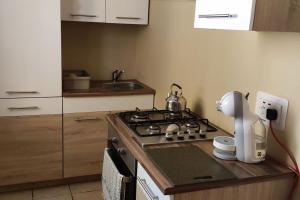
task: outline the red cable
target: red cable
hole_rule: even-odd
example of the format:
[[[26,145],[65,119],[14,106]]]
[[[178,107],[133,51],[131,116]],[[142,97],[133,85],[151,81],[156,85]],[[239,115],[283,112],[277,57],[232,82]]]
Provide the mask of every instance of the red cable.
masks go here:
[[[294,167],[290,166],[288,167],[297,175],[290,192],[288,198],[290,200],[292,200],[293,195],[296,188],[297,187],[300,176],[299,168],[296,160],[293,154],[289,148],[278,138],[274,132],[272,125],[272,121],[270,121],[270,126],[271,132],[273,136],[276,141],[287,153],[289,157],[293,163]]]

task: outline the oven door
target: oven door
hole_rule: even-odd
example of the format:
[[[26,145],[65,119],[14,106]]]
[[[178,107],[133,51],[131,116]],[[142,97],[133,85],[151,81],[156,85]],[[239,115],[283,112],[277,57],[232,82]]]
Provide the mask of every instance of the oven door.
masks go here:
[[[134,175],[130,171],[118,153],[114,148],[107,148],[105,152],[104,157],[102,177],[102,181],[103,195],[105,199],[124,200],[135,200],[134,196],[135,180]]]

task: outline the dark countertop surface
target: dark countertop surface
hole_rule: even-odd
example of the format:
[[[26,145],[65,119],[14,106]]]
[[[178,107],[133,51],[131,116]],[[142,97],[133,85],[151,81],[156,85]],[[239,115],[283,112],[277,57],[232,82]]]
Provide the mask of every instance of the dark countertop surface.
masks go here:
[[[104,96],[116,96],[137,95],[142,95],[151,94],[155,95],[156,91],[148,86],[134,79],[129,79],[131,80],[121,80],[117,82],[133,82],[139,84],[143,86],[141,89],[129,90],[118,91],[105,89],[103,86],[104,83],[109,83],[112,81],[100,80],[92,80],[90,84],[90,89],[84,90],[63,90],[63,97],[83,97]]]
[[[121,140],[136,159],[145,169],[164,194],[169,195],[186,192],[198,191],[201,190],[229,186],[273,180],[276,179],[290,179],[295,176],[292,171],[285,167],[279,164],[271,158],[267,158],[264,162],[257,164],[248,164],[236,161],[226,161],[216,158],[212,154],[213,146],[211,141],[200,141],[200,142],[164,145],[156,145],[149,147],[143,148],[137,143],[135,134],[128,128],[116,114],[111,114],[106,117],[109,123],[116,131],[120,137]],[[203,182],[186,185],[175,185],[162,171],[148,154],[146,150],[153,149],[158,149],[174,147],[180,148],[184,147],[193,145],[200,149],[225,168],[230,172],[235,175],[236,179],[231,179],[214,182]],[[223,135],[228,135],[225,131]]]

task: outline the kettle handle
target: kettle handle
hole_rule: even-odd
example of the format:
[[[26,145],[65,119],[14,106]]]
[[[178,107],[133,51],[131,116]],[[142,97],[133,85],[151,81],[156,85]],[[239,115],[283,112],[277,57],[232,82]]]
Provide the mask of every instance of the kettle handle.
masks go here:
[[[174,96],[173,89],[175,87],[177,87],[180,91],[180,95],[182,95],[182,87],[175,83],[173,83],[170,88],[171,90],[171,94],[173,94]]]

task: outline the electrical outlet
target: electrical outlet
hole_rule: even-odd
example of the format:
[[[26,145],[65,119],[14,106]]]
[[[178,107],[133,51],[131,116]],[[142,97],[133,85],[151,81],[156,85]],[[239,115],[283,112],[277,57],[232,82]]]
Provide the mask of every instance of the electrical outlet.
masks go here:
[[[278,117],[276,121],[274,121],[274,129],[282,131],[286,130],[285,129],[286,120],[288,108],[288,100],[279,97],[263,92],[259,91],[257,94],[256,105],[256,114],[262,119],[263,119],[266,125],[269,126],[269,122],[266,118],[266,112],[268,108],[276,109],[278,113]]]

